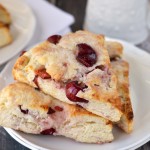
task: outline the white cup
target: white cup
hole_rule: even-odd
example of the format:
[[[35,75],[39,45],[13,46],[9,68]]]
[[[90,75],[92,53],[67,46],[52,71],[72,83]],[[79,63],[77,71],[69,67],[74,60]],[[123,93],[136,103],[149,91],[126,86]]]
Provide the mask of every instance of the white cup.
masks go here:
[[[150,21],[149,8],[149,4],[148,0],[88,0],[84,25],[84,29],[97,33],[100,33],[110,37],[117,38],[119,38],[130,42],[134,44],[138,44],[142,42],[147,38],[148,34],[148,25]]]

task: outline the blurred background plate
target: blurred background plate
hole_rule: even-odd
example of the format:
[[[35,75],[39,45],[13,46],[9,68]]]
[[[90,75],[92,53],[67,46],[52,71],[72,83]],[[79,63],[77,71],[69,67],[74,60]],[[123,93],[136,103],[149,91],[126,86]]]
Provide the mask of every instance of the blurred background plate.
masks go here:
[[[25,47],[28,43],[32,37],[33,35],[36,23],[36,20],[31,9],[30,8],[23,0],[0,0],[0,3],[5,6],[9,13],[10,13],[12,20],[12,22],[11,27],[10,27],[13,38],[13,42],[10,44],[4,47],[0,48],[0,65],[1,65],[13,57]]]

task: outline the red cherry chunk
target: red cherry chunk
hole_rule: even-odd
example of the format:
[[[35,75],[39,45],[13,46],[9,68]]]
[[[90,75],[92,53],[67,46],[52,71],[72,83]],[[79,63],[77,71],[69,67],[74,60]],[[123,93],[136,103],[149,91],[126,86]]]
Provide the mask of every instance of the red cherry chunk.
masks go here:
[[[86,87],[82,87],[84,86],[77,83],[79,82],[75,81],[71,81],[73,82],[69,82],[66,86],[66,95],[69,100],[75,102],[79,102],[88,103],[88,100],[86,100],[82,98],[76,96],[79,91],[84,89]]]
[[[20,54],[21,57],[26,51],[24,49]]]
[[[104,65],[100,65],[95,67],[97,69],[101,69],[99,70],[105,71],[106,67]]]
[[[96,53],[92,47],[84,43],[80,44],[77,45],[79,52],[78,50],[78,54],[76,58],[78,61],[87,67],[91,67],[95,64],[97,60],[97,56]]]
[[[50,43],[57,44],[61,38],[61,36],[59,35],[54,35],[52,36],[51,36],[46,40],[49,41]]]
[[[52,77],[47,73],[45,68],[41,68],[43,69],[39,69],[35,71],[35,74],[39,76],[43,79],[50,79]]]
[[[28,114],[28,109],[24,110],[21,108],[21,105],[19,105],[20,111],[25,114]]]
[[[47,114],[51,114],[55,113],[55,109],[54,111],[50,106],[47,113]]]
[[[110,57],[110,61],[116,61],[120,59],[120,57],[119,56],[115,56],[111,58]]]
[[[45,135],[53,135],[54,131],[55,132],[57,131],[53,128],[48,129],[44,130],[40,133],[42,134]]]
[[[33,80],[34,84],[35,83],[37,87],[37,89],[39,89],[38,80],[38,76],[36,75]]]
[[[59,111],[63,111],[63,108],[59,106],[55,106],[55,110]]]

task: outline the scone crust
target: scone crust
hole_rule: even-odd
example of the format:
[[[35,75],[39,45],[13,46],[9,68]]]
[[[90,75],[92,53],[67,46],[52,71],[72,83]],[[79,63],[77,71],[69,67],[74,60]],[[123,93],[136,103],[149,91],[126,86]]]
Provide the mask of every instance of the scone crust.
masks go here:
[[[115,59],[117,57],[121,58],[123,54],[123,47],[121,43],[114,41],[106,41],[105,44],[105,46],[108,51],[108,52],[110,59]]]
[[[133,129],[133,117],[134,117],[131,101],[130,97],[129,84],[129,66],[128,62],[124,61],[126,60],[119,59],[121,60],[111,62],[112,66],[112,67],[114,71],[117,76],[118,80],[118,87],[117,85],[119,93],[119,94],[121,98],[122,104],[122,109],[123,115],[119,123],[117,124],[124,130],[126,131],[124,132],[130,133]]]

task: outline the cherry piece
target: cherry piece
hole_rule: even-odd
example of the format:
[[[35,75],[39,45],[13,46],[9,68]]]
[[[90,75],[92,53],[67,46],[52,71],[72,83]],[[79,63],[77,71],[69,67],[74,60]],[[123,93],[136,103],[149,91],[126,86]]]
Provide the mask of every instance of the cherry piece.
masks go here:
[[[50,43],[57,44],[61,38],[61,36],[59,35],[54,35],[52,36],[51,36],[46,40],[49,41]]]
[[[36,75],[33,80],[34,84],[35,83],[37,87],[36,89],[40,89],[38,83],[38,76]]]
[[[55,113],[55,109],[54,111],[50,106],[47,113],[47,114],[51,114]]]
[[[96,63],[97,59],[97,57],[96,53],[93,49],[93,48],[88,45],[84,43],[80,44],[77,45],[77,46],[79,50],[78,54],[76,58],[78,61],[87,67],[91,67],[92,66]]]
[[[134,115],[133,112],[129,112],[128,115],[127,115],[129,120],[133,119]]]
[[[47,73],[45,68],[41,68],[43,69],[39,69],[35,71],[35,74],[39,76],[43,79],[50,79],[52,77]]]
[[[105,66],[104,65],[101,65],[97,66],[94,68],[102,70],[103,72],[105,70]]]
[[[120,59],[120,57],[119,56],[115,56],[111,58],[110,57],[110,61],[116,61]]]
[[[63,111],[63,108],[59,106],[55,106],[55,110],[59,111]]]
[[[28,114],[28,109],[24,110],[21,108],[21,105],[19,105],[20,111],[25,114]]]
[[[83,84],[82,87],[80,83],[79,85],[77,81],[71,81],[73,82],[69,82],[66,86],[66,95],[69,100],[75,102],[79,102],[88,103],[88,100],[86,100],[82,98],[80,98],[76,96],[79,91],[82,90],[88,86],[83,87]]]
[[[40,133],[42,134],[45,135],[53,135],[54,131],[55,132],[57,131],[53,128],[48,129],[44,130]]]
[[[83,108],[81,105],[77,104],[76,105],[77,107],[82,108]]]
[[[20,54],[21,57],[26,51],[24,49]]]
[[[40,91],[40,89],[38,88],[34,88],[35,90]]]

